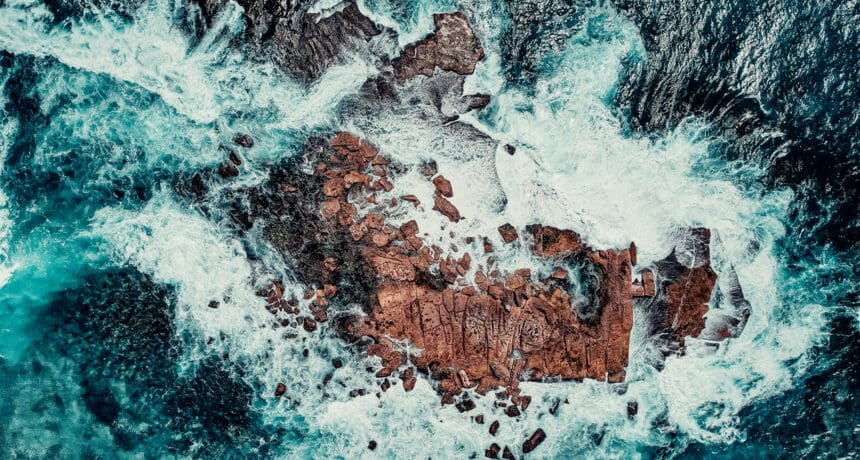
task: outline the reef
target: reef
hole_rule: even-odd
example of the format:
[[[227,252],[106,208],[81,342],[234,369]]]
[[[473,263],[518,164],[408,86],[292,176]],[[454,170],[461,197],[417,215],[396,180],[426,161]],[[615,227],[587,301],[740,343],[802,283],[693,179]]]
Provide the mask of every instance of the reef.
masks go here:
[[[469,209],[458,209],[450,199],[460,192],[431,161],[420,165],[398,164],[368,140],[344,131],[329,138],[309,138],[301,155],[272,166],[265,184],[237,192],[231,217],[240,233],[256,229],[293,269],[298,281],[309,287],[300,300],[287,292],[279,279],[259,291],[276,322],[314,332],[323,322],[360,352],[379,357],[379,367],[372,369],[385,392],[398,377],[407,392],[413,389],[419,374],[428,376],[445,404],[454,404],[462,413],[475,409],[468,388],[481,395],[502,387],[506,415],[517,418],[532,400],[520,391],[518,382],[596,379],[616,384],[625,380],[635,310],[646,317],[648,334],[667,354],[684,352],[686,338],[704,335],[714,341],[738,335],[749,312],[738,284],[732,294],[733,304],[740,305],[740,319],[726,320],[707,333],[706,316],[717,276],[710,263],[710,230],[692,227],[678,232],[676,247],[666,259],[639,265],[635,243],[619,248],[594,248],[578,233],[536,222],[519,229],[507,223],[496,229],[503,244],[527,247],[536,265],[501,269],[488,235],[456,235],[452,230],[444,240],[434,239],[413,220],[398,220],[405,209],[421,206],[418,196],[397,186],[399,176],[416,167],[435,189],[432,208],[453,224],[469,217]],[[462,96],[462,76],[473,73],[484,52],[465,15],[458,13],[434,15],[436,30],[425,39],[405,47],[398,57],[384,64],[387,70],[365,84],[364,97],[397,104],[397,91],[415,79],[437,80],[414,91],[432,93],[435,83],[460,100],[462,110],[478,110],[490,102],[488,95]],[[252,2],[245,9],[255,39],[272,41],[288,70],[302,69],[304,79],[312,79],[346,50],[354,49],[383,32],[351,5],[323,19],[284,10],[275,13]],[[218,171],[222,181],[237,176],[240,162],[234,153]],[[523,453],[535,449],[547,436],[541,429],[523,443]],[[251,137],[238,136],[236,145],[253,148]],[[301,27],[283,29],[281,24],[291,19]],[[501,447],[494,444],[486,456],[498,456]],[[286,391],[280,384],[275,397]]]

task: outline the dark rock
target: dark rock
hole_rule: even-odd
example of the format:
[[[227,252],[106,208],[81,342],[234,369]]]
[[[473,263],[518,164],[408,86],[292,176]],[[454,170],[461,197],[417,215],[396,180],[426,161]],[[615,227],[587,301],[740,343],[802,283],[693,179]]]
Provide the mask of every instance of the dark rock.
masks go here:
[[[509,144],[505,144],[504,148],[507,153],[512,156],[515,154],[516,150],[516,149],[513,145]]]
[[[234,139],[234,143],[243,147],[248,148],[252,148],[254,145],[254,141],[249,135],[245,134],[238,134]],[[233,157],[235,157],[235,153],[231,153],[231,160],[234,164],[239,165],[240,163],[233,160]],[[238,160],[238,157],[235,158]]]
[[[282,383],[278,383],[274,394],[275,397],[280,397],[284,395],[286,391],[286,385]]]
[[[456,403],[455,407],[460,411],[458,412],[465,412],[473,410],[476,406],[474,401],[470,399],[467,399]]]
[[[475,416],[475,422],[478,424],[484,424],[484,415],[482,414]]]
[[[498,459],[499,453],[501,449],[501,448],[498,444],[494,443],[492,443],[489,447],[489,448],[485,450],[485,457],[488,458],[494,459]]]
[[[265,54],[293,77],[303,82],[313,82],[330,66],[344,61],[342,57],[350,52],[362,50],[370,54],[375,54],[368,42],[384,30],[362,14],[353,2],[342,9],[324,17],[308,12],[312,2],[271,1],[267,0],[238,0],[245,11],[245,38],[257,53]],[[216,15],[229,4],[222,0],[196,0],[201,6],[208,24],[213,25]],[[393,34],[389,32],[385,36],[391,36],[393,42]]]
[[[497,421],[492,422],[489,428],[489,433],[494,436],[497,432],[500,426],[499,420],[495,420]]]
[[[437,164],[434,160],[429,160],[421,164],[421,173],[426,177],[430,177],[434,176],[438,173],[438,169]]]
[[[472,110],[479,109],[486,107],[490,103],[491,99],[490,95],[484,94],[476,94],[472,95],[463,96],[468,100],[468,110]]]
[[[505,413],[510,417],[516,417],[520,415],[521,414],[519,408],[515,405],[511,404],[505,409]]]
[[[376,449],[377,445],[377,443],[375,440],[371,440],[368,445],[368,449],[372,451]]]
[[[503,450],[502,457],[503,459],[508,460],[516,460],[516,458],[507,446],[505,446]]]
[[[340,358],[336,358],[332,360],[333,367],[336,369],[338,369],[342,367],[343,366],[343,362]]]
[[[239,176],[239,169],[232,162],[228,162],[223,164],[219,166],[218,173],[221,177],[226,178],[230,178]]]
[[[213,300],[208,303],[208,307],[213,309],[217,309],[219,306],[219,302],[214,300]]]
[[[544,431],[539,427],[531,436],[529,439],[524,442],[522,448],[524,453],[528,453],[532,451],[536,448],[546,439],[546,435]]]
[[[632,419],[638,412],[638,402],[634,400],[632,400],[627,402],[627,412],[628,418]]]

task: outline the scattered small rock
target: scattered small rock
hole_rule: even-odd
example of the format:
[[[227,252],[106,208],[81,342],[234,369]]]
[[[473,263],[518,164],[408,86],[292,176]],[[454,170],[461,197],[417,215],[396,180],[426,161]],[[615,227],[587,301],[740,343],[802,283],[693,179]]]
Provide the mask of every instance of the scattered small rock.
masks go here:
[[[217,309],[219,306],[219,302],[214,300],[213,300],[208,303],[208,307],[213,309]]]
[[[504,147],[506,152],[511,156],[515,154],[516,150],[516,149],[513,145],[507,144]]]
[[[507,223],[497,228],[500,234],[505,242],[506,243],[510,243],[514,241],[518,238],[518,234],[515,228],[511,224]]]
[[[432,177],[438,173],[438,169],[437,164],[434,159],[426,162],[422,163],[421,168],[421,173],[426,177]]]
[[[368,445],[368,449],[372,451],[376,449],[377,445],[377,443],[375,440],[371,440]]]
[[[445,198],[441,196],[437,195],[435,199],[433,209],[439,212],[448,218],[452,222],[457,222],[462,219],[457,208],[449,201]]]
[[[286,391],[286,387],[284,383],[278,383],[274,394],[275,397],[280,397],[284,395]]]
[[[632,400],[627,402],[627,414],[629,419],[633,419],[634,417],[638,412],[638,402],[634,400]]]
[[[546,439],[546,435],[544,431],[539,427],[532,435],[529,439],[524,442],[522,447],[523,449],[523,453],[528,453],[532,451],[536,448]]]
[[[466,412],[475,409],[476,405],[474,401],[470,399],[465,399],[465,400],[458,402],[455,406],[459,411],[460,412]]]
[[[435,177],[432,181],[435,187],[437,193],[449,198],[453,196],[453,192],[451,183],[444,176],[440,175]]]

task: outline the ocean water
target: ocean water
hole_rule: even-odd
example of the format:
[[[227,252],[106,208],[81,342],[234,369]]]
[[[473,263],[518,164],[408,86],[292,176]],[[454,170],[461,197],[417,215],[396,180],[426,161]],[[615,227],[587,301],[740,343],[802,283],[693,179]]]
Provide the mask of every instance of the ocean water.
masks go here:
[[[547,45],[536,32],[525,43],[539,52],[527,78],[515,78],[522,66],[512,60],[513,7],[505,2],[363,1],[358,7],[376,22],[396,30],[400,47],[432,31],[432,13],[460,10],[469,14],[487,55],[465,82],[466,91],[492,94],[490,106],[462,117],[467,128],[443,130],[426,121],[421,105],[369,112],[355,110],[360,85],[378,71],[370,56],[353,55],[306,87],[237,45],[243,27],[241,6],[230,3],[203,36],[192,33],[202,16],[192,3],[159,0],[125,4],[21,1],[0,2],[0,451],[4,458],[452,458],[480,457],[491,441],[516,447],[539,426],[549,435],[533,458],[857,457],[860,450],[860,364],[860,321],[856,283],[856,241],[851,241],[852,181],[828,181],[828,165],[798,159],[811,180],[787,180],[786,165],[815,134],[780,131],[782,142],[751,142],[744,132],[725,128],[718,97],[698,102],[712,110],[681,110],[665,124],[644,124],[632,89],[679,88],[683,73],[664,72],[663,80],[635,79],[636,73],[669,58],[652,50],[660,31],[636,17],[628,3],[574,2],[575,14],[555,30],[563,38]],[[437,239],[448,233],[497,235],[496,226],[538,222],[575,229],[593,246],[614,247],[636,241],[641,261],[667,256],[674,231],[692,225],[711,227],[713,268],[721,275],[736,273],[753,311],[744,333],[717,348],[689,339],[687,353],[657,366],[659,352],[645,337],[641,311],[635,316],[627,383],[617,386],[595,381],[522,384],[535,401],[519,422],[506,418],[485,398],[477,398],[478,411],[503,423],[496,438],[451,406],[442,406],[430,383],[422,378],[410,394],[397,385],[378,397],[369,359],[348,348],[325,324],[315,332],[274,327],[256,290],[274,276],[287,280],[286,288],[300,295],[305,290],[255,232],[239,235],[228,224],[230,191],[264,182],[266,165],[299,154],[306,138],[342,129],[359,132],[409,168],[433,157],[456,191],[453,201],[466,218],[456,225],[420,206],[394,219],[415,219]],[[234,181],[211,185],[203,201],[180,194],[181,184],[196,172],[217,167],[236,132],[251,133],[256,147],[243,152],[242,174]],[[825,113],[810,101],[808,114],[769,84],[737,86],[773,118],[793,126]],[[855,177],[860,147],[849,138],[827,154],[839,159],[841,177]],[[853,69],[833,68],[830,97],[855,95]],[[413,167],[396,183],[429,204],[432,189]],[[504,266],[540,265],[522,248],[504,247],[497,255]],[[856,111],[831,118],[820,136],[849,131],[860,118]],[[855,9],[820,8],[816,20],[857,24]],[[794,15],[782,22],[804,40],[836,46],[838,38],[810,36]],[[716,7],[718,17],[751,13],[751,5],[732,3]],[[787,73],[764,48],[762,72]],[[772,138],[782,125],[762,123],[755,135]],[[625,412],[628,400],[639,402],[639,414],[631,421]],[[684,26],[683,17],[665,17],[662,29]],[[823,56],[815,65],[823,73],[837,60]],[[716,63],[712,78],[735,84]],[[553,1],[533,16],[548,23]],[[339,3],[320,1],[312,7],[323,14]],[[272,398],[277,381],[288,386],[283,398]],[[743,43],[752,49],[763,37],[751,33]],[[817,87],[800,79],[794,83],[814,95]],[[731,308],[717,295],[711,309]],[[750,50],[730,63],[741,69]],[[518,148],[513,157],[503,151],[505,142]]]

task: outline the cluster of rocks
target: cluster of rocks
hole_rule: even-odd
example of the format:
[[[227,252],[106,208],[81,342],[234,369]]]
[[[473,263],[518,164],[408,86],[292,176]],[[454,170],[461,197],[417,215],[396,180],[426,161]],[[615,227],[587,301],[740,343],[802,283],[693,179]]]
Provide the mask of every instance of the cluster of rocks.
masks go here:
[[[705,316],[716,280],[709,254],[710,232],[703,228],[686,229],[678,237],[679,244],[668,257],[647,266],[638,265],[636,246],[601,250],[589,247],[577,233],[536,223],[519,229],[508,223],[497,228],[504,245],[525,245],[547,270],[524,267],[507,271],[497,269],[488,235],[459,236],[449,233],[450,242],[429,241],[414,220],[394,225],[389,216],[400,214],[398,207],[421,205],[416,195],[396,192],[396,177],[406,168],[385,157],[373,144],[350,133],[339,133],[331,139],[310,138],[302,155],[271,168],[269,181],[259,187],[238,191],[230,217],[241,233],[258,225],[263,237],[293,266],[296,279],[309,287],[301,299],[289,295],[277,279],[258,292],[279,324],[316,332],[321,323],[330,323],[334,332],[382,361],[375,370],[382,392],[391,388],[391,379],[399,379],[407,392],[416,386],[418,373],[429,376],[444,402],[465,413],[476,409],[471,390],[481,395],[497,389],[494,405],[514,419],[529,407],[532,398],[520,392],[519,381],[598,379],[614,383],[625,380],[634,307],[648,314],[649,333],[660,340],[667,353],[683,353],[686,338],[703,335],[715,340],[738,335],[750,311],[737,282],[729,295],[740,314],[726,317],[714,331],[705,330]],[[346,49],[356,49],[383,32],[351,5],[321,19],[294,4],[244,2],[250,33],[262,41],[273,40],[287,67],[306,80],[314,79]],[[391,75],[370,80],[365,85],[384,93],[386,85],[400,85],[419,75],[462,86],[462,76],[473,72],[484,51],[463,13],[434,15],[436,32],[408,47],[390,65]],[[455,189],[431,161],[420,166],[422,174],[434,185],[433,209],[455,224],[464,217],[451,200]],[[217,171],[223,181],[240,174],[241,159],[233,152]],[[531,452],[547,438],[540,428],[522,443],[522,453]],[[511,448],[493,443],[484,454],[490,458],[514,458]],[[466,111],[488,104],[489,95],[462,96]],[[254,147],[250,136],[237,136],[234,143],[245,148]],[[632,400],[626,409],[632,418],[639,408]],[[278,383],[275,395],[282,396],[287,388]],[[489,426],[493,436],[499,428],[498,419]],[[218,11],[216,3],[206,2],[207,11]],[[457,75],[453,81],[440,78],[440,73]],[[476,423],[484,423],[484,414],[472,416]]]

